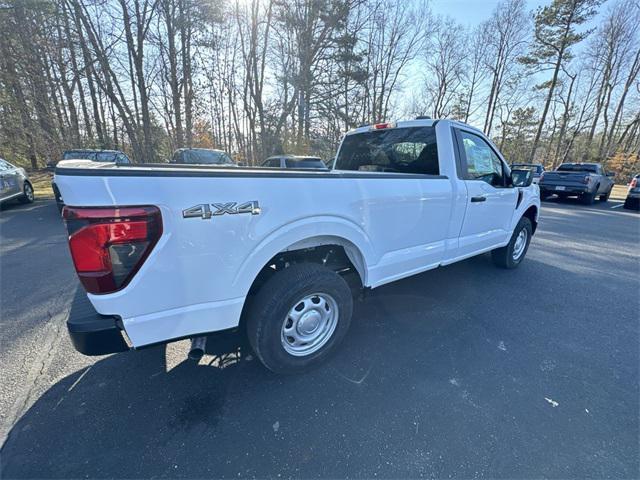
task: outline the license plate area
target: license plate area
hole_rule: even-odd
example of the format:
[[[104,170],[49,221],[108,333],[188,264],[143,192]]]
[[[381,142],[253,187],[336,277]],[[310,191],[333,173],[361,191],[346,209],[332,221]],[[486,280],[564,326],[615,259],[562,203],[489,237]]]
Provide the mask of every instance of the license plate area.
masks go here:
[[[557,186],[556,185],[555,190],[559,191],[563,191],[567,188],[564,186]]]

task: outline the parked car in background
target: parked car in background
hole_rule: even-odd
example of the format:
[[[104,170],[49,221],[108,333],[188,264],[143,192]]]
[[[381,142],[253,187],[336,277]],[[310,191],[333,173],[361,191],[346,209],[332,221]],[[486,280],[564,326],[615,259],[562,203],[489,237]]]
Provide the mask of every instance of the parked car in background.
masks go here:
[[[63,151],[61,160],[70,160],[83,159],[98,162],[104,162],[115,163],[118,165],[127,165],[132,163],[128,156],[124,152],[116,150],[77,149]],[[55,181],[55,177],[51,184],[59,212],[64,207],[64,202]],[[58,162],[49,162],[47,166],[54,169]]]
[[[284,155],[271,156],[261,163],[261,167],[280,168],[314,169],[327,169],[326,165],[321,158],[313,156],[299,156],[286,154]]]
[[[640,174],[638,174],[630,181],[627,196],[624,203],[624,209],[631,209],[640,210]]]
[[[533,183],[538,184],[540,178],[542,174],[545,170],[543,164],[525,163],[515,163],[511,164],[511,168],[518,169],[529,169],[533,170]]]
[[[124,152],[116,150],[84,149],[73,149],[64,151],[60,160],[88,159],[87,160],[102,162],[114,162],[120,165],[123,165],[132,163],[128,156]],[[53,168],[57,165],[57,161],[47,163],[47,167]]]
[[[0,203],[15,199],[23,203],[29,203],[33,202],[35,198],[33,188],[25,169],[16,166],[0,158]]]
[[[561,198],[576,196],[586,205],[592,204],[597,196],[602,201],[608,200],[614,185],[612,178],[614,174],[610,172],[606,173],[600,163],[562,163],[554,172],[543,172],[539,181],[541,198],[544,199],[553,194],[557,194]]]
[[[211,165],[236,166],[236,165],[228,154],[222,150],[198,148],[181,148],[174,152],[169,163],[185,165]]]

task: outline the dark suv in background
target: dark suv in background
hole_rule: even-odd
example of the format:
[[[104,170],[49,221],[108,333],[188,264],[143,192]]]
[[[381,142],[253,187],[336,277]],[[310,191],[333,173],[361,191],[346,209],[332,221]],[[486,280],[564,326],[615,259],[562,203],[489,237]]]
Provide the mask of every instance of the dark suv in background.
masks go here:
[[[624,204],[624,208],[629,209],[640,210],[640,174],[636,174],[629,184],[627,195]]]
[[[123,152],[115,150],[76,149],[64,151],[61,160],[88,160],[98,162],[113,162],[119,165],[124,165],[132,163],[128,156]],[[59,211],[61,211],[64,206],[63,200],[54,180],[51,185]],[[55,168],[58,162],[49,162],[47,166],[49,168]]]

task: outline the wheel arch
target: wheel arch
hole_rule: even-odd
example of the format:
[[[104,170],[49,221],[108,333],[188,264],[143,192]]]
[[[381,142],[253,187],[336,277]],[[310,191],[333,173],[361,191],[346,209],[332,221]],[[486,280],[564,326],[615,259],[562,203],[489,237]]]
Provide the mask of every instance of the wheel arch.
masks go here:
[[[360,227],[346,219],[339,217],[315,217],[302,220],[280,227],[272,232],[256,245],[245,259],[238,270],[233,282],[236,289],[244,294],[248,294],[263,270],[271,265],[279,255],[290,255],[304,251],[309,251],[320,248],[336,247],[342,251],[357,273],[362,285],[367,285],[368,273],[369,266],[373,264],[373,249],[367,235]]]
[[[538,207],[535,205],[530,205],[524,212],[521,218],[524,217],[528,218],[531,222],[532,226],[532,233],[535,234],[537,228],[538,222]]]

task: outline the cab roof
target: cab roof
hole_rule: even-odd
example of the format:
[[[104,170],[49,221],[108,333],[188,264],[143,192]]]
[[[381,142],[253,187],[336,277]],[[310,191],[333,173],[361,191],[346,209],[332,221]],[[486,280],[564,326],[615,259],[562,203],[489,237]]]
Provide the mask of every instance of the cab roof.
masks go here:
[[[463,122],[445,118],[441,119],[433,119],[426,117],[420,116],[415,119],[410,120],[392,121],[366,125],[355,128],[347,132],[346,135],[368,132],[374,130],[382,130],[394,128],[425,127],[434,127],[441,122],[445,122],[453,126],[463,127],[482,134],[480,130]],[[378,126],[389,125],[385,127],[380,127]]]

